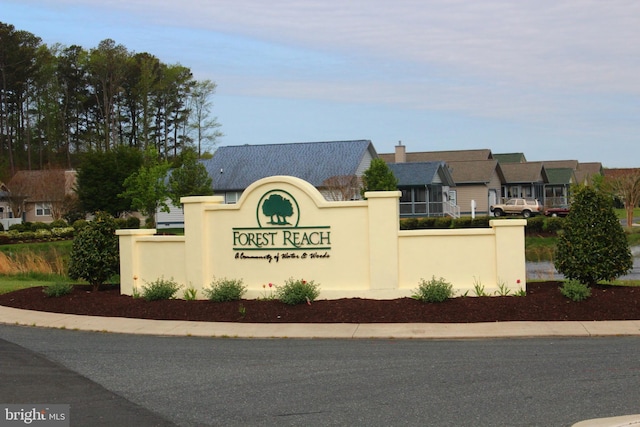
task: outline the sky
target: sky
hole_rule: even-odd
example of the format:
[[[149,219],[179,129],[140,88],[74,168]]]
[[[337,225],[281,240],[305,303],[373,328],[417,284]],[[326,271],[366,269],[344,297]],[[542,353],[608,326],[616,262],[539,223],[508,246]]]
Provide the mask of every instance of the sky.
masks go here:
[[[528,160],[577,160],[581,162],[600,162],[606,167],[640,167],[640,2],[634,0],[185,0],[0,0],[0,21],[35,34],[46,44],[79,45],[88,50],[111,38],[134,53],[149,52],[165,63],[188,66],[197,80],[211,80],[217,84],[213,112],[222,126],[218,146],[369,139],[378,153],[391,153],[400,140],[408,152],[477,149],[489,149],[494,153],[523,152]]]

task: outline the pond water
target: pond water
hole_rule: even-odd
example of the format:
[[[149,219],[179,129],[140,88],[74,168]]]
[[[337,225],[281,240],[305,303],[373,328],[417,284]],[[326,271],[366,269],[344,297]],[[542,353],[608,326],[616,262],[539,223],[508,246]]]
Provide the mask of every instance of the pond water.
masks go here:
[[[545,261],[541,262],[526,262],[527,279],[546,280],[561,280],[564,278],[562,274],[558,273],[555,268],[553,262]],[[630,273],[624,276],[621,276],[620,279],[625,280],[640,280],[640,246],[631,246],[631,252],[633,256],[633,267]]]

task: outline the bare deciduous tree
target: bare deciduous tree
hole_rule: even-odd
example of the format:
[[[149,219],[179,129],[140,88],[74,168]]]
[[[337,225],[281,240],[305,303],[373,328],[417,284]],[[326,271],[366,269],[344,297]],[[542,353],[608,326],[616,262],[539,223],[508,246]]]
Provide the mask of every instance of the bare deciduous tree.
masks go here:
[[[640,202],[640,169],[613,169],[605,171],[604,188],[620,199],[624,204],[626,212],[627,225],[631,226],[633,222],[633,214],[634,208],[638,206]]]
[[[346,201],[356,199],[360,192],[361,186],[361,180],[355,175],[340,175],[336,176],[333,176],[327,179],[323,183],[323,187],[327,195],[327,199],[334,201]]]

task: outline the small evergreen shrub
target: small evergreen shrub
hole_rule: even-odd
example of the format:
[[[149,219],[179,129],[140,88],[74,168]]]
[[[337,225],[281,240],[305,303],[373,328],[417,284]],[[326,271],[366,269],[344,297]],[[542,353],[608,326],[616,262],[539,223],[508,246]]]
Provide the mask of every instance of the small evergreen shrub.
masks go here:
[[[461,218],[454,219],[452,222],[452,227],[455,228],[469,228],[473,227],[473,222],[471,217],[459,217]]]
[[[36,232],[39,230],[49,230],[50,228],[49,224],[41,222],[35,222],[31,224],[30,229],[31,231]]]
[[[405,218],[400,220],[400,229],[403,230],[413,230],[418,228],[418,219],[416,218]]]
[[[43,290],[44,294],[48,297],[59,297],[70,294],[73,289],[73,285],[66,283],[59,282],[55,282],[54,284],[44,287]]]
[[[435,220],[434,228],[439,229],[446,229],[451,228],[452,222],[452,218],[450,217],[447,216],[443,217],[437,217]]]
[[[525,233],[528,235],[532,235],[541,234],[543,231],[545,220],[546,218],[543,216],[534,216],[527,219],[527,223],[525,229]]]
[[[562,274],[568,279],[574,279],[589,285],[598,283],[603,280],[613,280],[629,272],[633,266],[633,259],[624,230],[613,209],[613,201],[610,195],[601,192],[594,188],[587,186],[577,186],[572,190],[573,198],[571,212],[564,220],[563,230],[559,237],[554,258],[554,265],[557,271]]]
[[[127,217],[125,223],[125,228],[130,229],[139,229],[141,223],[139,218],[135,217]]]
[[[49,229],[58,228],[65,228],[69,226],[67,222],[65,220],[61,219],[57,219],[50,223],[49,224]]]
[[[423,217],[418,220],[418,226],[417,224],[418,229],[430,229],[435,228],[436,217]]]
[[[150,301],[174,299],[176,294],[181,286],[173,280],[168,280],[161,278],[142,287],[142,296],[146,301]]]
[[[79,231],[86,227],[89,223],[87,220],[83,219],[79,219],[75,221],[74,221],[72,225],[73,228],[77,231]]]
[[[431,303],[442,302],[452,297],[453,297],[453,289],[452,284],[448,283],[442,278],[437,279],[433,275],[430,281],[421,280],[418,287],[414,292],[411,298],[427,303]]]
[[[561,217],[550,217],[546,218],[543,226],[543,231],[550,234],[555,235],[561,230],[563,229],[565,218]]]
[[[285,285],[276,287],[275,295],[277,299],[286,304],[291,305],[306,303],[311,303],[320,295],[319,286],[313,282],[315,281],[295,280],[291,278],[285,282]]]
[[[489,216],[478,216],[472,220],[473,227],[478,228],[489,228],[490,226],[490,220],[493,219]]]
[[[209,287],[202,290],[208,300],[215,302],[223,302],[240,300],[246,291],[246,286],[243,285],[242,279],[232,279],[222,278],[212,282]]]
[[[1,222],[0,224],[0,232],[5,231],[4,228],[3,224]]]
[[[584,300],[591,296],[591,290],[587,285],[582,283],[575,279],[571,279],[564,282],[560,288],[562,295],[566,297],[575,302]]]
[[[100,212],[87,226],[78,231],[73,241],[70,257],[68,276],[73,279],[83,279],[90,283],[96,291],[107,280],[119,272],[119,261],[118,238],[115,234],[115,222],[112,216],[105,212]]]

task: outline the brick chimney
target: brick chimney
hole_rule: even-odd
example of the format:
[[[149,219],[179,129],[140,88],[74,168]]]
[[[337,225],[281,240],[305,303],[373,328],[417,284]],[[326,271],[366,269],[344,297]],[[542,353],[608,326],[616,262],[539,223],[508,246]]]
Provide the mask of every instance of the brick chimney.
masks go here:
[[[395,163],[406,163],[406,149],[404,145],[403,145],[401,141],[398,141],[398,145],[395,146]]]

